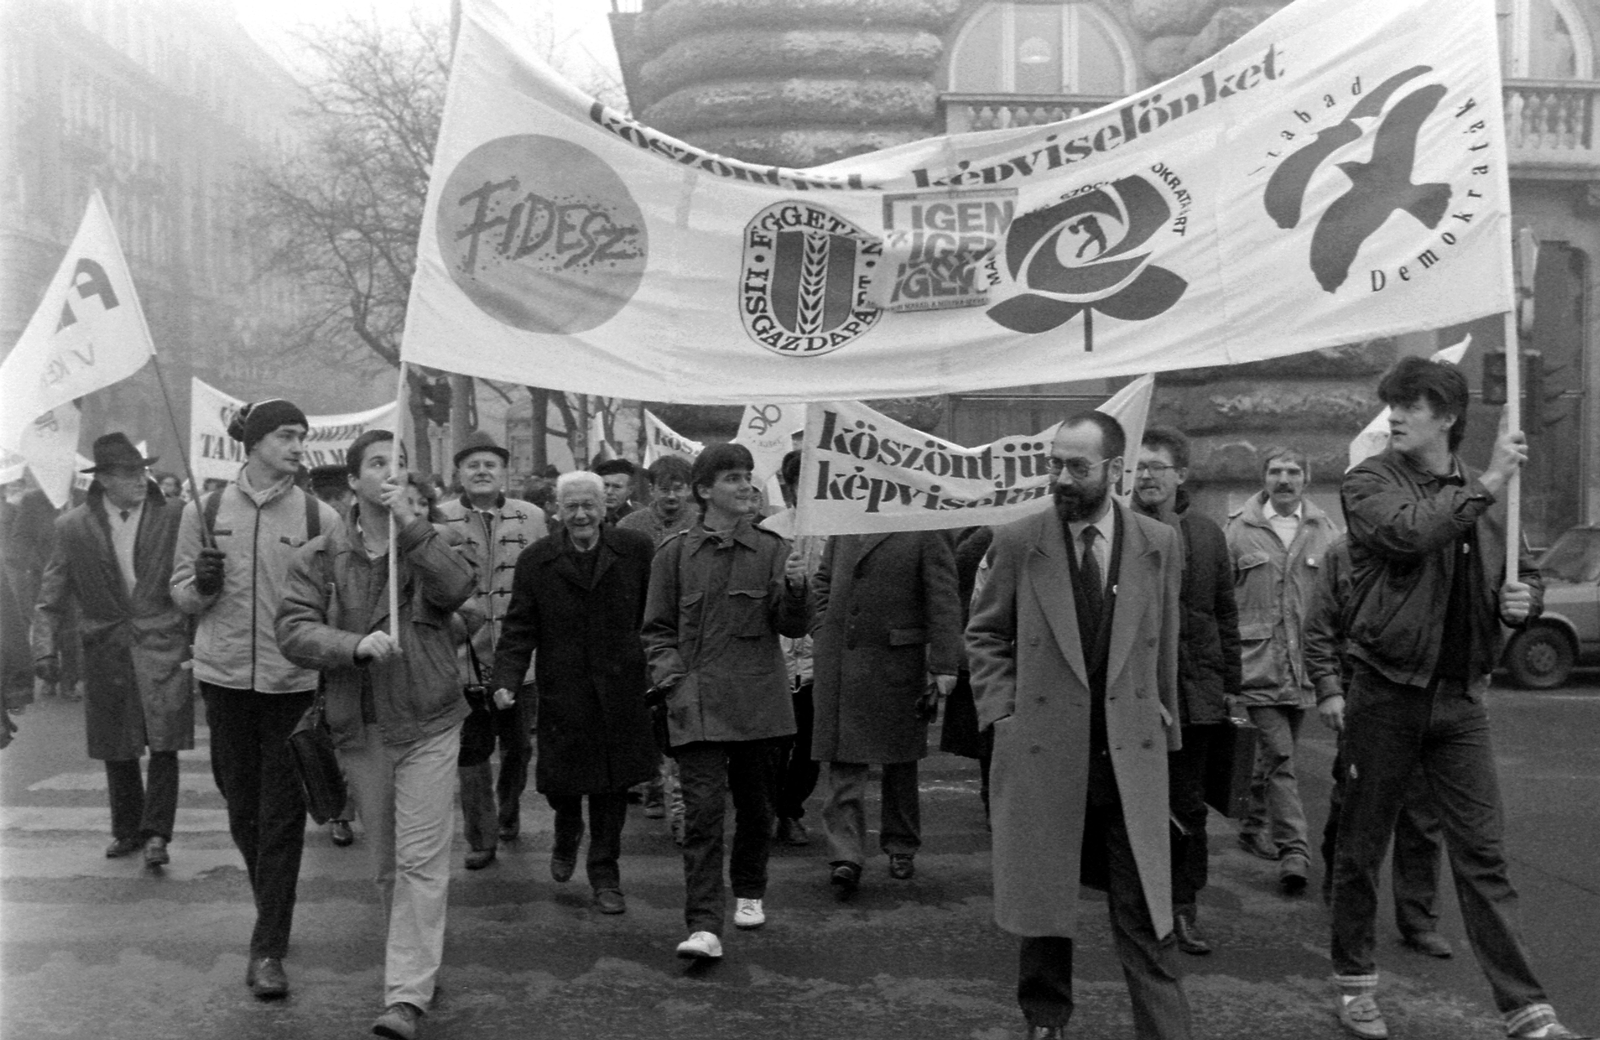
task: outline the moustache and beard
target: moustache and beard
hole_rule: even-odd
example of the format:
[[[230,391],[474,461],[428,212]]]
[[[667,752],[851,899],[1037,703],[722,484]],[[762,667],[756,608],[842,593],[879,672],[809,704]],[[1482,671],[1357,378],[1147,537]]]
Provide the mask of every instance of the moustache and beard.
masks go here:
[[[1081,522],[1089,519],[1099,512],[1109,493],[1110,481],[1104,481],[1096,487],[1086,488],[1079,484],[1065,485],[1058,483],[1052,491],[1059,515],[1068,522]]]

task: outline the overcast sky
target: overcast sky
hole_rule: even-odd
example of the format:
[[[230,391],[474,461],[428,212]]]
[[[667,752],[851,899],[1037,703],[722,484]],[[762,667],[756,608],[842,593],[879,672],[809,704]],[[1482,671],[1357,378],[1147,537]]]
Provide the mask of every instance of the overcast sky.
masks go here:
[[[294,36],[297,30],[335,23],[350,15],[398,25],[406,24],[413,9],[426,17],[448,22],[451,0],[233,0],[241,20],[256,40],[293,71],[298,72],[300,48]],[[548,19],[561,46],[562,65],[581,85],[586,73],[620,85],[620,77],[608,19],[610,0],[512,0],[511,9],[528,9]]]

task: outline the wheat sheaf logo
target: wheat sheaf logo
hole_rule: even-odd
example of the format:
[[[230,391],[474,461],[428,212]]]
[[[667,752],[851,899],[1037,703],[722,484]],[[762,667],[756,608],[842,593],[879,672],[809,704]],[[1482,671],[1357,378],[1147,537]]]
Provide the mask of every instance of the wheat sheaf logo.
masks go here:
[[[741,315],[749,337],[774,352],[786,356],[817,356],[836,350],[865,333],[877,323],[881,312],[866,301],[867,274],[881,261],[882,245],[872,235],[827,209],[804,201],[788,201],[764,208],[745,226],[742,274],[739,290]]]

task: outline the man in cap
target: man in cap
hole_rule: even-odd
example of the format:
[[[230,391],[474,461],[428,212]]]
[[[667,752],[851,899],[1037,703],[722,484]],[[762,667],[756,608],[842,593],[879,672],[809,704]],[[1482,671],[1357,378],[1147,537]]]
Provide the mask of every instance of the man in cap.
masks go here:
[[[272,399],[243,406],[229,425],[229,435],[243,443],[248,458],[233,481],[183,511],[172,577],[173,601],[196,619],[194,669],[206,707],[213,774],[227,804],[230,832],[246,863],[257,911],[246,977],[253,994],[262,999],[285,997],[289,987],[282,963],[288,945],[305,830],[305,799],[288,751],[287,737],[313,700],[319,675],[284,658],[273,627],[295,550],[341,524],[335,510],[295,485],[308,426],[303,410],[286,400]]]
[[[460,535],[477,572],[476,598],[486,623],[473,635],[472,649],[486,683],[511,598],[516,561],[524,549],[545,537],[549,530],[544,512],[536,505],[504,495],[510,453],[482,430],[471,433],[453,460],[463,495],[441,503],[438,512],[447,530]],[[536,698],[523,695],[506,708],[491,706],[492,724],[502,756],[498,784],[489,759],[461,763],[459,771],[465,832],[471,850],[466,859],[467,869],[482,869],[495,860],[498,840],[513,841],[520,832],[520,799],[526,786],[532,747],[530,735]]]
[[[76,602],[84,650],[96,666],[86,674],[85,721],[89,757],[105,761],[113,837],[105,856],[115,859],[143,848],[146,865],[156,868],[168,862],[179,788],[178,751],[194,747],[194,713],[188,673],[181,666],[187,655],[187,619],[172,602],[170,579],[183,502],[163,495],[146,471],[155,458],[145,458],[120,431],[100,437],[93,445],[93,481],[86,500],[56,521],[56,540],[41,584],[33,641],[36,674],[50,684],[59,677],[58,632]],[[140,780],[139,758],[149,747],[148,786]]]
[[[594,472],[602,478],[605,488],[606,522],[615,525],[636,509],[631,500],[634,493],[634,482],[638,469],[631,461],[620,457],[599,462],[594,468]]]

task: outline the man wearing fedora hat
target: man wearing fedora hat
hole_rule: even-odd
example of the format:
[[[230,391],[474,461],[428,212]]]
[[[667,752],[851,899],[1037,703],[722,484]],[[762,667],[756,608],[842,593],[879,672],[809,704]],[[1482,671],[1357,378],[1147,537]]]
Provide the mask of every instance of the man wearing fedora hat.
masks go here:
[[[52,683],[59,673],[58,633],[75,602],[85,655],[96,664],[85,676],[86,733],[89,757],[105,761],[113,837],[105,856],[122,857],[143,848],[145,863],[154,869],[168,863],[179,788],[178,751],[194,747],[194,711],[187,669],[187,620],[171,599],[170,579],[183,502],[165,497],[146,470],[157,459],[143,457],[123,432],[102,435],[93,445],[93,480],[86,501],[56,520],[56,541],[40,587],[32,639],[36,674]],[[147,782],[141,782],[139,760],[146,746],[150,751]]]
[[[244,444],[247,459],[234,480],[183,510],[172,577],[173,600],[196,620],[193,669],[205,702],[213,775],[226,802],[231,836],[244,859],[257,910],[245,982],[260,1000],[287,996],[288,982],[282,965],[291,929],[305,828],[305,798],[288,751],[287,738],[314,698],[319,673],[290,662],[279,648],[274,626],[294,554],[308,541],[341,525],[337,511],[295,485],[309,425],[302,410],[284,399],[271,399],[243,406],[229,425],[229,435]]]
[[[547,518],[539,506],[504,495],[510,453],[484,430],[471,432],[453,459],[461,497],[440,502],[439,512],[447,530],[460,534],[477,571],[477,605],[487,622],[473,635],[472,651],[484,672],[484,682],[493,664],[505,614],[509,608],[516,562],[523,550],[547,536]],[[459,771],[465,833],[471,850],[466,857],[467,869],[480,869],[494,862],[498,841],[515,839],[520,831],[520,799],[526,787],[531,750],[534,697],[519,697],[508,709],[490,705],[491,723],[501,755],[500,774],[496,782],[489,759],[461,762]],[[532,682],[531,668],[524,682]]]

